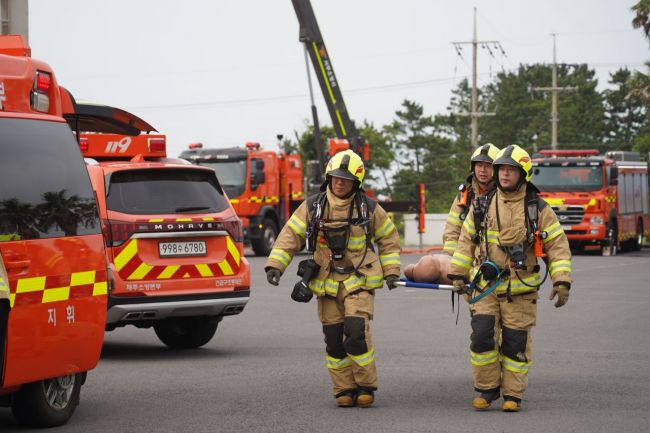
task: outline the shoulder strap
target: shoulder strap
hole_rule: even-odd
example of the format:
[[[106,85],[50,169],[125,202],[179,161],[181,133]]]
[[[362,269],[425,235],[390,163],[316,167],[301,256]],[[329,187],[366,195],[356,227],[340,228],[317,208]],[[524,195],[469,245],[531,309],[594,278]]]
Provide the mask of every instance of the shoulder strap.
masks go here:
[[[326,192],[321,192],[316,194],[312,195],[307,198],[307,213],[308,219],[306,237],[307,250],[312,253],[314,252],[316,248],[319,222],[321,217],[321,213],[324,209],[325,203],[327,199]]]
[[[369,214],[369,216],[372,215],[375,210],[377,205],[377,201],[368,197],[363,191],[361,194],[362,195],[362,199],[364,200],[368,210]]]

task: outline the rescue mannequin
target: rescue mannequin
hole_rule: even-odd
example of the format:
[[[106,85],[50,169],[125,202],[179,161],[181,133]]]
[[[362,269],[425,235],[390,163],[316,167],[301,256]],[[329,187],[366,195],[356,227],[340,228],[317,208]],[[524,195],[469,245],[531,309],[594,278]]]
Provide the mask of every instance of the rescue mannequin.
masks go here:
[[[277,238],[265,266],[268,283],[278,285],[280,277],[295,255],[305,244],[314,257],[300,262],[299,271],[303,279],[294,288],[292,299],[307,303],[312,295],[316,295],[318,314],[325,338],[327,367],[333,384],[333,393],[338,407],[368,407],[373,404],[377,383],[374,348],[371,339],[370,324],[374,311],[374,291],[382,287],[384,279],[389,289],[395,288],[400,276],[400,240],[396,228],[380,205],[366,197],[361,187],[365,172],[363,161],[356,153],[346,150],[331,157],[326,169],[326,179],[319,194],[309,197],[293,214]]]

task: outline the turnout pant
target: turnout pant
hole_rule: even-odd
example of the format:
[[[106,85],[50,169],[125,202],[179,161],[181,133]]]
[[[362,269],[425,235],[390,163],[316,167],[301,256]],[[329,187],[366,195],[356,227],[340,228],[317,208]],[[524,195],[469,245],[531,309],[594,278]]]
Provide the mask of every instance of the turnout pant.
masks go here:
[[[536,313],[538,294],[534,293],[513,296],[510,303],[505,297],[498,297],[494,292],[470,306],[472,331],[470,348],[471,366],[475,390],[480,392],[501,390],[504,396],[509,396],[520,402],[528,383],[528,372],[532,362],[531,331],[536,322]]]
[[[377,390],[377,381],[374,348],[372,344],[369,323],[373,318],[374,308],[374,291],[362,290],[349,294],[340,283],[336,298],[329,296],[319,297],[317,306],[319,318],[323,326],[323,332],[325,337],[327,366],[333,385],[333,396],[338,396],[346,391],[359,389],[372,390]]]

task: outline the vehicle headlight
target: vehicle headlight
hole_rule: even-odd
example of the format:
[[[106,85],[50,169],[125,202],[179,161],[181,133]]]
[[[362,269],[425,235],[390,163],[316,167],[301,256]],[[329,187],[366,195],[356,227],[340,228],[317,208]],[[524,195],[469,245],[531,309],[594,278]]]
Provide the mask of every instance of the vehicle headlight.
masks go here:
[[[604,220],[602,216],[592,216],[589,221],[589,224],[594,225],[602,225],[604,222]]]

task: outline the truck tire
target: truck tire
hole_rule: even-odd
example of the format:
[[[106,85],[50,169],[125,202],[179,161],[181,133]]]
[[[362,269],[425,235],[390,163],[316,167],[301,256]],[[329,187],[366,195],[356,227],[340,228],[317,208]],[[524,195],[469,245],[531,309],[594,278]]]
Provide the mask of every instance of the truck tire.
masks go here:
[[[640,251],[642,248],[644,240],[644,229],[642,221],[638,221],[636,233],[636,237],[630,240],[630,251]]]
[[[13,397],[11,408],[15,417],[21,424],[31,427],[51,427],[63,425],[70,419],[79,403],[80,391],[82,383],[82,374],[73,374],[71,375],[48,379],[23,385]]]
[[[212,339],[216,332],[220,319],[212,317],[203,316],[199,317],[183,317],[168,319],[159,322],[154,325],[154,330],[159,339],[167,346],[174,349],[189,349],[201,347],[206,344]]]
[[[272,219],[266,218],[262,221],[262,226],[260,238],[251,240],[252,247],[256,255],[261,256],[267,256],[270,254],[273,244],[274,244],[278,234],[278,229],[276,223]]]
[[[607,237],[604,242],[601,250],[603,255],[608,255],[613,256],[617,254],[618,244],[618,236],[616,222],[610,222],[607,227]],[[609,250],[609,254],[605,254],[607,248]]]

